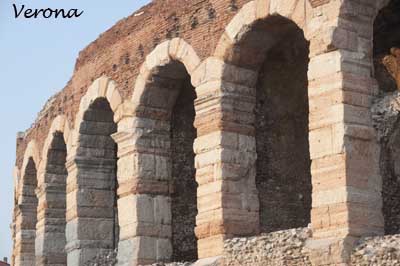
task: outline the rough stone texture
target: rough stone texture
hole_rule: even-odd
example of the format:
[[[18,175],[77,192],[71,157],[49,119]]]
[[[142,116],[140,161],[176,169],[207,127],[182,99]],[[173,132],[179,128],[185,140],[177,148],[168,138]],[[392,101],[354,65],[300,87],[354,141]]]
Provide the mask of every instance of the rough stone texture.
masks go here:
[[[224,265],[229,266],[236,266],[240,265],[247,266],[282,266],[286,265],[301,266],[311,265],[311,262],[308,256],[308,251],[305,247],[306,242],[311,236],[311,230],[308,228],[301,228],[297,229],[292,229],[283,231],[279,231],[254,237],[246,238],[235,238],[225,241],[224,250]]]
[[[375,75],[379,85],[380,95],[374,99],[374,103],[372,107],[373,120],[374,126],[378,133],[378,137],[380,148],[380,173],[382,177],[382,192],[384,224],[385,234],[396,234],[400,233],[400,208],[398,203],[400,199],[400,167],[398,159],[400,155],[399,115],[400,109],[400,95],[398,91],[400,87],[399,70],[399,50],[393,47],[400,47],[400,1],[394,0],[379,12],[374,23],[374,49]]]
[[[312,266],[309,256],[309,251],[307,247],[307,242],[311,237],[311,228],[299,228],[275,232],[247,238],[235,238],[225,241],[224,248],[224,256],[216,262],[215,266],[280,266]],[[356,244],[351,254],[351,260],[348,265],[357,266],[396,266],[400,264],[400,235],[391,235],[382,237],[368,237],[360,239]],[[195,263],[185,262],[175,262],[173,263],[161,263],[153,264],[150,266],[195,266]],[[214,266],[213,264],[209,265],[206,266]]]
[[[311,197],[311,184],[310,161],[308,137],[308,98],[307,87],[308,43],[304,38],[302,31],[294,26],[284,38],[268,51],[263,65],[259,71],[256,96],[257,102],[255,113],[256,119],[255,125],[257,150],[256,182],[260,204],[260,232],[269,232],[306,226],[310,223]]]
[[[383,213],[385,220],[385,234],[395,234],[400,233],[400,208],[399,204],[400,196],[400,164],[399,160],[400,152],[400,127],[399,123],[400,103],[400,92],[396,91],[396,92],[385,94],[381,98],[377,98],[372,108],[375,127],[377,129],[381,147],[380,162],[380,167],[382,178]]]
[[[173,190],[171,196],[172,234],[172,261],[193,261],[197,260],[197,240],[195,236],[194,230],[196,222],[197,208],[197,184],[195,178],[193,143],[196,137],[196,130],[193,125],[195,115],[194,104],[194,100],[196,97],[195,91],[188,79],[188,75],[181,89],[172,112],[171,123],[171,140],[172,180]]]
[[[389,235],[391,236],[377,237],[369,237],[361,239],[354,249],[351,256],[351,265],[358,266],[378,266],[382,265],[389,266],[395,266],[400,265],[400,235]]]
[[[400,112],[400,93],[396,91],[396,92],[384,94],[380,97],[376,98],[372,107],[372,110],[374,125],[378,133],[378,140],[384,141],[388,139],[392,135],[394,130],[395,130],[398,119],[398,116]]]
[[[157,263],[149,265],[150,266],[193,266],[194,263],[190,262],[173,262],[171,263]]]
[[[83,266],[112,266],[116,265],[117,261],[116,257],[117,255],[117,250],[112,250],[110,251],[105,251],[101,252],[98,254],[91,260],[85,263]]]

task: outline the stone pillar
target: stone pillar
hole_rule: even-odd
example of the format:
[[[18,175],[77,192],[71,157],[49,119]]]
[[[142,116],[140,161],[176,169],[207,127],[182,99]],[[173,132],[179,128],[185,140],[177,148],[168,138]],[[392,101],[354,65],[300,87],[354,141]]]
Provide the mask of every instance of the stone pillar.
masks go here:
[[[93,102],[84,115],[84,119],[80,124],[79,132],[75,132],[79,137],[76,148],[76,153],[67,159],[67,168],[68,172],[67,185],[66,241],[67,265],[83,265],[100,253],[112,251],[115,247],[116,229],[115,211],[114,206],[115,202],[116,170],[116,146],[110,135],[116,131],[116,126],[112,120],[113,115],[106,101],[101,99]]]
[[[38,189],[38,197],[39,201],[38,208],[38,218],[36,238],[36,266],[67,265],[67,260],[65,250],[66,241],[65,238],[65,231],[66,223],[65,219],[66,205],[66,182],[67,172],[65,167],[66,155],[66,151],[65,144],[62,140],[62,135],[54,141],[47,155],[47,164],[43,174],[44,183],[41,184]]]
[[[383,220],[381,210],[381,179],[379,173],[379,148],[376,142],[375,132],[372,126],[370,108],[372,97],[376,92],[376,83],[370,76],[370,66],[362,54],[345,50],[336,50],[312,57],[309,65],[310,139],[310,149],[312,164],[313,203],[311,216],[314,242],[310,242],[310,248],[314,250],[312,258],[315,265],[340,265],[348,262],[351,250],[355,241],[362,236],[383,234]]]
[[[65,219],[65,185],[53,184],[46,183],[41,187],[38,194],[39,198],[38,219],[36,241],[36,266],[49,265],[66,265],[65,240],[65,228],[66,224]]]
[[[114,176],[115,166],[114,160],[104,160],[97,158],[81,158],[77,155],[73,160],[67,163],[68,175],[67,191],[66,236],[67,243],[66,248],[68,265],[82,265],[89,260],[94,258],[98,254],[102,252],[106,252],[113,249],[114,243],[114,217],[113,192],[109,188],[111,180],[110,175]]]
[[[169,123],[164,119],[159,120],[155,119],[129,116],[131,117],[122,117],[118,124],[118,132],[112,136],[118,144],[118,180],[119,184],[118,195],[118,202],[120,229],[120,240],[118,248],[118,265],[128,265],[149,264],[158,261],[168,261],[172,254],[171,239],[171,204],[169,183],[170,177],[170,148]]]
[[[258,233],[259,227],[259,210],[258,197],[255,182],[256,150],[254,134],[254,117],[255,95],[254,83],[257,76],[255,72],[224,64],[221,60],[214,58],[209,58],[198,68],[192,76],[192,82],[196,87],[197,98],[195,102],[196,116],[195,121],[198,137],[195,141],[194,148],[196,155],[195,163],[196,169],[196,180],[198,184],[198,213],[196,221],[196,235],[198,239],[198,251],[199,259],[221,255],[223,251],[223,243],[224,239],[236,236],[254,235]],[[223,77],[231,82],[226,82],[220,78]]]
[[[30,159],[25,171],[25,175],[21,181],[21,192],[18,198],[18,205],[15,211],[15,247],[14,245],[15,253],[15,266],[30,266],[35,265],[35,244],[37,203],[37,199],[35,194],[36,184],[36,170],[32,159]]]

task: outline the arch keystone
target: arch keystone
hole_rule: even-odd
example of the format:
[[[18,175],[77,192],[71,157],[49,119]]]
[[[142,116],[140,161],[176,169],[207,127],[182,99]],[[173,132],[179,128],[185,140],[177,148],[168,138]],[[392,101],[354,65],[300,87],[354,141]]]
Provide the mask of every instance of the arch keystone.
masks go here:
[[[39,167],[40,161],[40,153],[35,140],[34,139],[29,142],[25,151],[24,156],[22,167],[21,176],[23,178],[25,174],[25,169],[28,163],[30,158],[32,158],[37,168],[38,165]]]
[[[108,89],[108,83],[111,80],[104,76],[103,76],[99,78],[98,83],[98,96],[102,97],[106,97],[106,93]]]
[[[171,59],[169,55],[169,47],[170,41],[165,41],[157,46],[146,58],[145,64],[148,69],[152,69],[158,66],[161,66],[167,64]]]
[[[68,158],[72,158],[76,152],[76,148],[79,138],[79,127],[83,120],[84,113],[89,107],[91,103],[97,99],[102,97],[106,98],[109,103],[112,110],[114,112],[122,102],[122,98],[116,86],[114,81],[109,78],[105,76],[101,76],[101,77],[95,80],[89,88],[86,93],[81,99],[78,112],[75,117],[74,128],[68,131],[68,135],[65,140],[67,146],[68,154]]]
[[[299,2],[303,2],[304,4],[304,0],[290,0],[284,1],[276,0],[272,0],[270,4],[270,11],[269,9],[270,14],[278,14],[285,17],[290,18],[295,8]]]
[[[237,40],[238,36],[245,27],[253,23],[256,19],[256,5],[255,1],[251,1],[244,5],[237,15],[231,21],[226,28],[226,32],[228,37],[232,40]]]
[[[148,55],[146,57],[145,61],[140,68],[140,72],[136,79],[133,93],[131,99],[132,102],[138,105],[140,101],[143,94],[150,75],[157,67],[163,66],[174,60],[181,62],[185,67],[190,76],[200,66],[201,60],[192,46],[180,38],[174,38],[174,39],[165,41],[160,44]]]
[[[270,5],[270,0],[256,0],[256,19],[259,19],[267,17],[269,15]]]
[[[171,58],[175,59],[177,58],[177,54],[180,43],[181,38],[175,38],[170,41],[169,50],[169,54]]]

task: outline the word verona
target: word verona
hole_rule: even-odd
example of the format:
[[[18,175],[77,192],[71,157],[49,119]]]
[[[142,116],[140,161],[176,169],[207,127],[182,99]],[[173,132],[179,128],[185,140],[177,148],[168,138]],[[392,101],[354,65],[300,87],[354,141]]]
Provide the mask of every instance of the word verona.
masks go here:
[[[13,4],[15,18],[23,17],[28,18],[52,18],[50,17],[59,18],[69,18],[80,17],[83,13],[85,11],[80,11],[77,9],[71,9],[67,11],[64,9],[53,9],[49,8],[45,9],[33,9],[25,8],[25,4],[19,7],[18,8],[16,4]]]

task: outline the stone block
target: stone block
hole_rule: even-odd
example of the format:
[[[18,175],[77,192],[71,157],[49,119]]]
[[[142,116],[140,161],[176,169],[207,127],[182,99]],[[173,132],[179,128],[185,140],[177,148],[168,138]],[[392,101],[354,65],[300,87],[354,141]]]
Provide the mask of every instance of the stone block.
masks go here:
[[[223,252],[223,242],[226,236],[222,235],[217,235],[215,236],[214,236],[198,240],[198,256],[200,259],[203,258],[207,258],[221,255]]]
[[[167,261],[171,258],[172,254],[172,248],[171,241],[168,239],[163,239],[161,238],[157,240],[156,247],[156,257],[157,261]]]
[[[97,219],[87,218],[81,218],[81,217],[67,223],[66,230],[66,238],[68,243],[74,240],[80,240],[107,241],[112,242],[113,237],[114,223],[114,219],[96,218]]]
[[[156,196],[154,199],[154,222],[157,224],[161,224],[170,225],[172,220],[171,215],[171,201],[170,197],[164,196]]]

